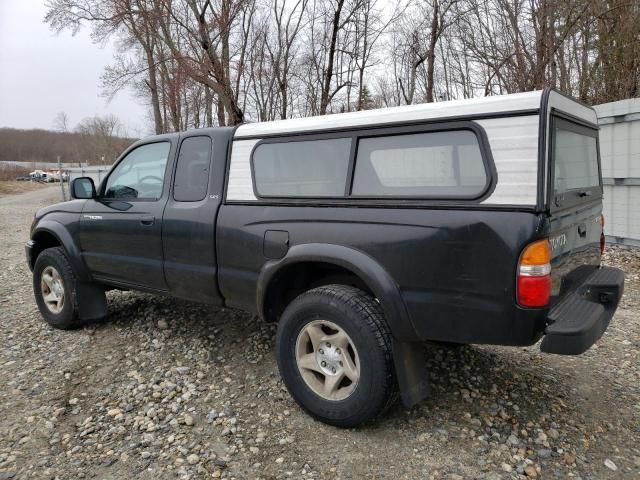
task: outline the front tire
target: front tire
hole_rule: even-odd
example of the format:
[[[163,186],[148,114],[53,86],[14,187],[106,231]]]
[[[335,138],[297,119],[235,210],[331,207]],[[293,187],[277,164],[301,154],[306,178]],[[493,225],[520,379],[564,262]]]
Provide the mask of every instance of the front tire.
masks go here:
[[[60,247],[47,248],[39,254],[34,265],[33,276],[33,285],[36,302],[41,314],[47,323],[55,328],[62,329],[73,329],[82,325],[78,315],[78,307],[76,289],[76,277],[68,260],[64,249]]]
[[[286,308],[279,322],[276,340],[276,350],[280,372],[287,389],[300,406],[317,419],[325,423],[346,428],[353,427],[378,417],[393,403],[397,389],[391,347],[391,336],[380,306],[373,297],[356,288],[342,285],[329,285],[310,290],[297,297]]]

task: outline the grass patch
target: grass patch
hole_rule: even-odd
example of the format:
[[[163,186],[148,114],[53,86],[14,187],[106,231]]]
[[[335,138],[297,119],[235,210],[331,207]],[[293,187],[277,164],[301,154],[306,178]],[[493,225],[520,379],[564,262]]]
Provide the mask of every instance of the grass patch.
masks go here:
[[[0,196],[16,194],[27,192],[43,188],[50,184],[44,184],[36,182],[24,181],[7,180],[3,181],[0,181]]]

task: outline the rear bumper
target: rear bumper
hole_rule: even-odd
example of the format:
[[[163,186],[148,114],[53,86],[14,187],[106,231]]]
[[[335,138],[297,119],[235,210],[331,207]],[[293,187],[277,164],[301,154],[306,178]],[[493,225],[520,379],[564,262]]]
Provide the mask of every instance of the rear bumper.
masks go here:
[[[570,355],[581,354],[592,346],[605,332],[622,296],[624,287],[624,273],[620,269],[609,267],[603,267],[594,272],[580,287],[566,297],[548,313],[548,325],[545,330],[545,334],[540,347],[543,352]]]

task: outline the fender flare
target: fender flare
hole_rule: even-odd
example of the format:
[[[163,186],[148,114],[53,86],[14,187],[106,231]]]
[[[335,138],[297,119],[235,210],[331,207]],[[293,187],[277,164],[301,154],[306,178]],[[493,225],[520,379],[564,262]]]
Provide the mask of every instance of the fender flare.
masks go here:
[[[65,250],[72,267],[78,279],[83,282],[91,282],[91,277],[82,257],[81,251],[64,225],[54,220],[41,220],[31,234],[32,239],[40,232],[45,232],[54,236]]]
[[[284,258],[266,262],[259,273],[256,292],[257,310],[260,316],[264,317],[265,294],[272,279],[283,268],[297,263],[310,262],[321,262],[337,265],[350,271],[361,279],[374,294],[380,303],[389,327],[394,338],[401,341],[415,341],[416,333],[401,295],[399,287],[388,272],[373,258],[361,251],[356,249],[334,244],[312,243],[291,246]]]

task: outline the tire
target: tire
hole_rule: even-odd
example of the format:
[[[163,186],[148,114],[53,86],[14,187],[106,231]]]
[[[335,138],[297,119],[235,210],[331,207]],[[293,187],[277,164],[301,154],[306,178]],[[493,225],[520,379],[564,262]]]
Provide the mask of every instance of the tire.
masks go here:
[[[391,335],[378,302],[368,294],[354,287],[339,285],[329,285],[310,290],[295,298],[286,308],[279,322],[276,340],[276,350],[279,369],[287,389],[299,405],[316,419],[328,424],[345,428],[354,427],[374,419],[384,413],[393,403],[397,397],[397,386],[392,354]]]
[[[434,341],[430,342],[440,347],[448,349],[455,350],[461,349],[467,346],[469,344],[458,343],[454,342],[436,341]]]
[[[80,327],[84,323],[79,320],[76,287],[76,278],[65,252],[62,247],[47,248],[39,254],[34,265],[33,276],[33,285],[36,302],[41,314],[46,322],[54,328],[67,330]],[[52,294],[45,298],[46,293]]]

